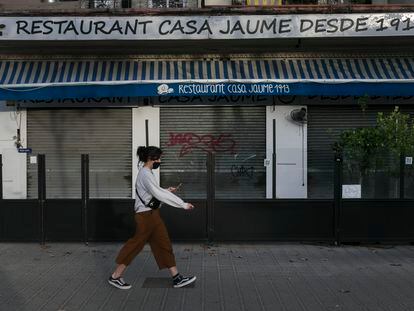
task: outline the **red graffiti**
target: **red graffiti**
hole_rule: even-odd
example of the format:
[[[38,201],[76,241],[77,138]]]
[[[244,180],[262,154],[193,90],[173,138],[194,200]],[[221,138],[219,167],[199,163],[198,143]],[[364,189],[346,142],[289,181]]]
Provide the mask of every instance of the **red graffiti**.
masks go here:
[[[209,152],[219,153],[220,152],[224,153],[227,152],[234,154],[235,153],[236,143],[231,137],[231,134],[221,134],[216,137],[210,134],[200,135],[193,133],[170,133],[170,137],[167,146],[169,147],[178,145],[182,145],[180,152],[180,157],[190,153],[195,149],[200,149]]]

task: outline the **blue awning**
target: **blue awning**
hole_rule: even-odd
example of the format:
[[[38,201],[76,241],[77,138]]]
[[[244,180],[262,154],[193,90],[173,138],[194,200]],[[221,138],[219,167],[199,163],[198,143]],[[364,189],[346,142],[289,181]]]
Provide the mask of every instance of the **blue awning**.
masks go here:
[[[394,57],[390,58],[276,58],[220,60],[139,60],[133,59],[111,60],[5,60],[0,62],[0,99],[7,100],[123,96],[156,96],[163,95],[180,96],[225,95],[345,95],[414,96],[414,57]]]

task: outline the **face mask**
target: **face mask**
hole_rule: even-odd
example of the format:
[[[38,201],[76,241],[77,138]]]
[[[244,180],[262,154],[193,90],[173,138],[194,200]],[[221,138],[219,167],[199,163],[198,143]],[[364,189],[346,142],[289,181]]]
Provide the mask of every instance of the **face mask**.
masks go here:
[[[154,162],[153,165],[153,169],[158,169],[159,168],[161,163],[159,162]]]

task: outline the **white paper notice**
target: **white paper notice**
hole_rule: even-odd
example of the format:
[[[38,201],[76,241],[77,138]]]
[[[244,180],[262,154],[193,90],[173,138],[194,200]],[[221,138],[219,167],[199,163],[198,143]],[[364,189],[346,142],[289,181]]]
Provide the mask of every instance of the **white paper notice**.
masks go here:
[[[361,198],[361,185],[357,184],[352,184],[354,185],[343,185],[342,188],[342,198]]]

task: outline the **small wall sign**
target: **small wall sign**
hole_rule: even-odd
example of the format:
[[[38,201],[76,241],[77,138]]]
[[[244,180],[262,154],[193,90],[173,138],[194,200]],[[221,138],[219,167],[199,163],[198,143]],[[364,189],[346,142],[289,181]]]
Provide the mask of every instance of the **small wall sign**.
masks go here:
[[[357,198],[361,198],[361,185],[357,184],[352,184],[350,185],[343,185],[342,188],[342,198],[346,199]]]
[[[413,163],[413,157],[406,157],[405,160],[405,164],[408,165],[412,165]]]
[[[29,154],[32,153],[32,149],[30,148],[18,148],[18,152],[21,153],[25,153]]]

